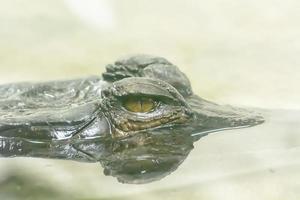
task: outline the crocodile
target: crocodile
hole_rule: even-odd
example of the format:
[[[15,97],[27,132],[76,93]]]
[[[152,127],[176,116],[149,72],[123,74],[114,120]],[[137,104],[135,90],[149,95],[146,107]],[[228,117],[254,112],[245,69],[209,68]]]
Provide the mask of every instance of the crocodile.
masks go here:
[[[117,60],[112,64],[106,65],[106,71],[100,76],[92,76],[87,78],[34,83],[26,82],[6,84],[0,86],[0,157],[33,157],[59,159],[87,162],[99,162],[104,169],[104,174],[116,177],[121,183],[146,183],[161,179],[177,169],[193,148],[193,143],[210,133],[228,129],[248,127],[264,123],[264,118],[258,113],[251,110],[225,105],[219,105],[204,99],[193,93],[190,81],[184,73],[176,66],[164,58],[156,56],[144,55],[137,55]]]

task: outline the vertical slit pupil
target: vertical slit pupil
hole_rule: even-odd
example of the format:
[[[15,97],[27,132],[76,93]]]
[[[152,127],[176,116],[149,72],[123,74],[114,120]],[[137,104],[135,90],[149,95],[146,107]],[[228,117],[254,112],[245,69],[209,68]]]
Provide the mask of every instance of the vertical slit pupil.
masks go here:
[[[150,98],[140,97],[128,97],[130,98],[126,98],[123,104],[123,105],[128,111],[135,112],[145,113],[151,111],[155,106],[156,105],[154,100]]]

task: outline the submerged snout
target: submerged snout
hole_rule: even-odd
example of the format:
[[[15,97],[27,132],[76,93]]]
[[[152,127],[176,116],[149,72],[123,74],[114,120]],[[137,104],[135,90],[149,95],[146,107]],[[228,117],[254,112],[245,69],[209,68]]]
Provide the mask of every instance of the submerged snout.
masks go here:
[[[187,102],[194,114],[194,118],[191,126],[193,130],[191,130],[191,135],[207,135],[208,133],[222,130],[227,129],[248,127],[260,124],[264,122],[263,116],[259,113],[253,110],[235,107],[227,105],[219,105],[215,103],[203,99],[196,95],[192,95],[186,99]]]

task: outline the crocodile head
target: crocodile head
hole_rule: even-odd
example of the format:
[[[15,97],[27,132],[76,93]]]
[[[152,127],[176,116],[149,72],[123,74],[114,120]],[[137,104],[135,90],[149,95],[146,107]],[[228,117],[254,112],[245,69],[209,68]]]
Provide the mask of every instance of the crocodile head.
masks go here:
[[[144,130],[163,129],[173,130],[192,135],[202,135],[212,131],[255,125],[260,123],[264,120],[259,116],[245,109],[235,108],[231,106],[221,106],[203,99],[193,93],[190,82],[186,76],[179,69],[164,58],[140,55],[115,62],[115,65],[107,65],[107,72],[103,74],[104,80],[112,83],[102,91],[103,100],[102,103],[102,110],[104,114],[109,120],[112,127],[112,137],[123,137],[136,134]]]
[[[103,99],[101,106],[102,111],[110,126],[110,131],[113,141],[106,150],[105,158],[100,159],[106,175],[111,175],[117,177],[119,181],[129,183],[139,183],[150,182],[163,177],[175,170],[182,162],[193,148],[193,142],[208,134],[209,133],[226,129],[246,127],[256,125],[263,122],[263,117],[244,109],[227,106],[221,106],[203,99],[193,93],[190,82],[186,76],[179,69],[164,58],[140,55],[117,61],[112,65],[107,65],[107,72],[103,74],[103,79],[111,84],[102,91]]]
[[[118,178],[119,182],[134,183],[145,183],[160,179],[175,170],[184,160],[193,148],[193,143],[209,133],[227,129],[247,127],[263,123],[263,117],[251,111],[230,106],[219,105],[201,98],[193,93],[190,82],[186,76],[174,65],[164,58],[144,55],[139,55],[116,61],[114,64],[108,65],[102,79],[96,78],[34,84],[13,84],[0,86],[0,156],[24,156],[67,159],[82,161],[100,162],[104,169],[104,173]]]
[[[262,122],[263,118],[247,110],[228,106],[221,106],[203,99],[193,93],[189,79],[179,69],[164,58],[140,55],[117,61],[112,65],[107,65],[107,72],[103,74],[103,79],[112,84],[102,91],[103,98],[102,105],[102,110],[104,114],[109,120],[112,127],[112,136],[116,138],[130,136],[145,130],[150,131],[156,129],[167,129],[171,132],[179,132],[194,135],[202,136],[208,133],[229,128],[235,128],[255,125]]]

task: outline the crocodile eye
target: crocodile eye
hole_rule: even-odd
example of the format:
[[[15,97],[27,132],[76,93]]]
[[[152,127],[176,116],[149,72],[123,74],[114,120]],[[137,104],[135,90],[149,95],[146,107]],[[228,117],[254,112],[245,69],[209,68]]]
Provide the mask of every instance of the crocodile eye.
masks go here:
[[[146,113],[151,111],[157,106],[157,102],[151,98],[143,97],[128,97],[123,101],[123,105],[125,109],[131,112],[140,113]]]

